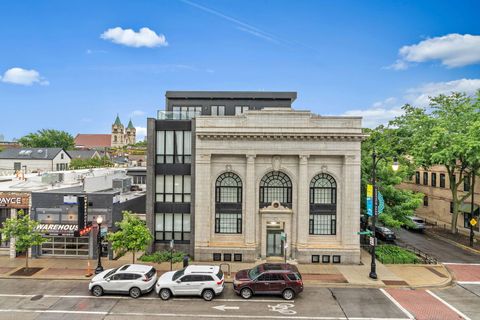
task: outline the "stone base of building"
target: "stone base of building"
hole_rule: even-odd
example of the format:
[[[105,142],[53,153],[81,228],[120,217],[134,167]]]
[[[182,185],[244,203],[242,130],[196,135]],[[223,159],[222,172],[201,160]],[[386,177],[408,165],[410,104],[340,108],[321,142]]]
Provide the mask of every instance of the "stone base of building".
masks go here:
[[[325,248],[321,248],[319,249],[297,249],[296,251],[295,258],[298,263],[328,263],[351,264],[360,264],[360,248],[356,249]]]
[[[259,257],[259,251],[255,248],[219,248],[215,247],[201,248],[196,247],[195,250],[195,254],[194,259],[197,261],[211,261],[234,262],[255,262]]]

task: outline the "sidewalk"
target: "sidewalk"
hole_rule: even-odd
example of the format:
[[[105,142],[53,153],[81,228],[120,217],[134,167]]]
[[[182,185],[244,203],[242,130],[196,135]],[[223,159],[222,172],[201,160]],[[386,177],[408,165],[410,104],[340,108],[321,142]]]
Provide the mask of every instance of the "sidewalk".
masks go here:
[[[306,285],[345,287],[408,287],[412,288],[445,286],[451,284],[452,278],[446,268],[441,265],[385,265],[376,261],[378,280],[373,280],[368,277],[370,270],[370,254],[362,250],[362,265],[306,264],[297,265]],[[11,259],[0,255],[0,278],[7,279],[18,278],[72,280],[87,280],[91,278],[86,276],[88,260],[69,258],[47,258],[31,259],[28,267],[41,269],[30,277],[12,275],[23,267],[26,259],[22,258]],[[226,275],[226,282],[232,282],[234,275],[238,270],[251,268],[255,263],[229,262],[230,274],[226,265],[221,266]],[[103,269],[112,268],[131,263],[131,254],[127,255],[117,260],[102,260]],[[170,270],[170,263],[140,263],[154,266],[160,274]],[[91,272],[94,272],[97,261],[90,260]],[[173,264],[173,270],[182,268],[182,263]],[[202,262],[196,264],[220,264],[213,262]]]

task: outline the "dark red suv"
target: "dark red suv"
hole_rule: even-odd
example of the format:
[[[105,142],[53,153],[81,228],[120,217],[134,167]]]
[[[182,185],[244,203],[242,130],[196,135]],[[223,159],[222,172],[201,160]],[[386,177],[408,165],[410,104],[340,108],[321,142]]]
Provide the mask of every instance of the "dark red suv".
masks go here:
[[[233,284],[235,292],[247,300],[255,294],[280,294],[284,299],[289,300],[293,299],[296,295],[303,291],[303,282],[300,274],[296,266],[285,263],[264,263],[266,264],[261,264],[249,270],[242,270],[236,273]]]

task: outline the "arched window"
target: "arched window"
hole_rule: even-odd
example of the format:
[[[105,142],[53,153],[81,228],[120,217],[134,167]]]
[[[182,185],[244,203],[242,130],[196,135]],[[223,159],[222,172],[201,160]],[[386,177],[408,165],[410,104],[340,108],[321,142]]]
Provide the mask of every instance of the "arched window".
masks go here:
[[[290,179],[287,175],[282,172],[278,171],[271,171],[264,176],[261,180],[260,185],[260,207],[264,207],[270,205],[274,201],[278,201],[284,206],[291,208],[292,200],[292,184]]]
[[[216,181],[216,203],[241,203],[242,199],[242,183],[240,178],[235,174],[230,172],[226,172],[218,177]]]
[[[335,179],[329,174],[322,173],[315,176],[310,183],[310,211],[309,230],[309,234],[316,235],[336,235],[336,209],[337,185]]]
[[[217,179],[215,185],[215,233],[242,233],[242,182],[239,176],[231,172],[227,172],[220,175]]]

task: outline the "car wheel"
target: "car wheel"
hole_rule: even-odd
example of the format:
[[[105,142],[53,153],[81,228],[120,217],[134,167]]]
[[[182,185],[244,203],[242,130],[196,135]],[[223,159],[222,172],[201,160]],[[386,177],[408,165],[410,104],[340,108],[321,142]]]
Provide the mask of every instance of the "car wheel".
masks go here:
[[[92,288],[92,294],[97,297],[102,296],[104,292],[103,293],[103,288],[97,285]]]
[[[289,289],[285,289],[282,294],[282,297],[286,300],[292,300],[294,298],[295,294],[293,290]]]
[[[242,290],[241,288],[240,294],[242,297],[242,298],[246,299],[250,299],[253,295],[253,293],[251,289],[247,288],[243,288]]]
[[[202,296],[205,301],[211,301],[214,297],[214,293],[211,289],[207,289],[202,292]]]
[[[131,297],[136,299],[137,298],[141,296],[141,290],[139,288],[135,287],[134,287],[130,289],[129,294]]]
[[[166,300],[170,299],[171,295],[172,295],[170,290],[165,288],[160,290],[159,295],[162,300]]]

